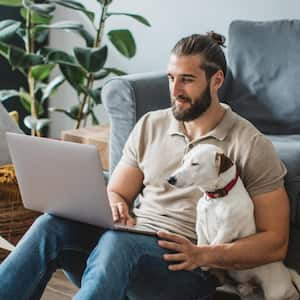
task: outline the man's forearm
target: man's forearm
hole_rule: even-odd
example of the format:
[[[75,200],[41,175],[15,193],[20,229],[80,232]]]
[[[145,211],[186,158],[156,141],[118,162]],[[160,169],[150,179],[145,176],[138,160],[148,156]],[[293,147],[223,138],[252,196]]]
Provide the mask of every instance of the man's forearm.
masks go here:
[[[207,263],[205,266],[212,268],[231,269],[248,269],[276,261],[282,260],[286,254],[287,246],[285,242],[279,240],[274,232],[262,232],[234,242],[218,245],[209,246],[205,259]],[[199,249],[199,255],[201,252],[201,246]]]

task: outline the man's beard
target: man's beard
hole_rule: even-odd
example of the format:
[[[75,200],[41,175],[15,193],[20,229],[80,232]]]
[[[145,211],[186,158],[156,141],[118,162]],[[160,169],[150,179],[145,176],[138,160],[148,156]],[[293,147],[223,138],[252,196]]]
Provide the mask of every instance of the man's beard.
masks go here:
[[[177,99],[184,100],[189,103],[191,104],[190,108],[181,111],[177,111],[175,102],[176,101],[172,102],[172,111],[174,116],[176,120],[188,122],[196,119],[202,115],[203,113],[207,111],[211,104],[211,98],[210,87],[209,83],[208,83],[206,88],[202,94],[202,95],[195,99],[194,103],[192,103],[192,101],[189,97],[178,96]]]

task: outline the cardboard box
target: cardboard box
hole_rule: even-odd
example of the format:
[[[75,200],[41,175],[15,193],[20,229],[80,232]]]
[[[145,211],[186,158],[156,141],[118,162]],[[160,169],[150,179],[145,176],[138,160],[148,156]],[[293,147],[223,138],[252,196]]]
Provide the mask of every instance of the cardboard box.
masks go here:
[[[101,160],[102,166],[104,170],[108,170],[109,166],[109,132],[110,130],[109,125],[101,125],[87,128],[83,128],[71,130],[62,131],[61,136],[61,140],[87,144],[94,144],[97,146]]]

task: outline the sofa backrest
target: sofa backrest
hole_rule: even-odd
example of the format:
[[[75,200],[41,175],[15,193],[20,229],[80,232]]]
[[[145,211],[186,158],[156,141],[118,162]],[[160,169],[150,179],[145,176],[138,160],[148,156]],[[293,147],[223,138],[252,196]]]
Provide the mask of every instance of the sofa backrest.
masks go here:
[[[255,22],[251,21],[235,21],[231,23],[229,30],[228,62],[233,74],[233,78],[232,87],[227,99],[232,109],[252,122],[259,129],[264,133],[269,134],[300,134],[300,90],[298,87],[300,75],[300,20],[280,20],[278,21]]]

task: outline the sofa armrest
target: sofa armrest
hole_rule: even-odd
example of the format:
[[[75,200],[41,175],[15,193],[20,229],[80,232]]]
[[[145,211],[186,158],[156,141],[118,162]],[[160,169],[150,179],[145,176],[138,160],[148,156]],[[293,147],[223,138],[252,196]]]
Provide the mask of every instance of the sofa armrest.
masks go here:
[[[110,141],[110,151],[109,155],[110,159],[110,165],[109,170],[111,174],[121,157],[123,147],[132,129],[139,118],[144,114],[149,111],[168,107],[170,104],[170,99],[168,87],[168,80],[165,73],[143,73],[137,74],[113,78],[105,83],[102,90],[102,102],[108,114],[111,126]]]

